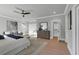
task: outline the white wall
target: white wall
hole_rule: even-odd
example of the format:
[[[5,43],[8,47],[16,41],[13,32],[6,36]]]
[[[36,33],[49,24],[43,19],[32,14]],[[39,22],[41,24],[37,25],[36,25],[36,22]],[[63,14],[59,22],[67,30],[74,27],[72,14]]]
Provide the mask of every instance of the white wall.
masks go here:
[[[5,18],[0,17],[0,34],[4,34],[2,33],[5,32],[7,28],[6,29],[7,24],[6,26],[6,22]]]
[[[66,35],[65,38],[66,36],[65,41],[66,42],[69,50],[72,55],[72,30],[69,30],[68,26],[69,28],[68,24],[69,24],[68,20],[68,16],[66,14],[65,18],[66,16],[66,22],[65,20],[66,24],[66,27],[65,25],[66,29],[65,31]]]
[[[5,17],[0,16],[0,34],[4,34],[2,33],[7,31],[7,20],[14,21],[16,20]]]
[[[65,29],[66,35],[65,37],[67,38],[65,40],[67,43],[68,48],[71,54],[75,54],[75,10],[73,8],[74,5],[69,5],[67,9],[66,8],[65,19],[65,27],[66,31]],[[69,16],[68,15],[70,10],[72,10],[72,30],[69,29]]]
[[[3,34],[3,32],[7,31],[7,20],[13,21],[15,20],[3,17],[0,17],[0,34]],[[22,22],[18,22],[18,30],[19,32],[23,32],[25,35],[28,31],[28,27],[27,29],[28,25],[27,23],[28,23],[27,21],[24,25]]]
[[[26,23],[18,22],[18,32],[22,32],[24,35],[28,33],[28,24]]]
[[[68,16],[70,9],[71,11],[71,6],[68,6],[67,11],[65,17],[65,27],[66,31],[65,29],[66,34],[66,38],[65,41],[67,42],[68,48],[71,54],[72,54],[72,30],[69,29],[69,16]]]

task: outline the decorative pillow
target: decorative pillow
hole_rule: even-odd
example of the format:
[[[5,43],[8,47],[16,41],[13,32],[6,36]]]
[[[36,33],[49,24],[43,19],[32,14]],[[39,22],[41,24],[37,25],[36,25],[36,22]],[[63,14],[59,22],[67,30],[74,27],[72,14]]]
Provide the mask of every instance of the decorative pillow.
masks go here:
[[[3,39],[5,39],[3,35],[0,35],[0,40]]]
[[[19,38],[24,38],[21,36],[16,36]]]
[[[16,36],[14,35],[10,34],[6,36],[16,39],[24,38],[20,36]]]
[[[14,36],[15,39],[19,39],[24,37],[18,36]]]

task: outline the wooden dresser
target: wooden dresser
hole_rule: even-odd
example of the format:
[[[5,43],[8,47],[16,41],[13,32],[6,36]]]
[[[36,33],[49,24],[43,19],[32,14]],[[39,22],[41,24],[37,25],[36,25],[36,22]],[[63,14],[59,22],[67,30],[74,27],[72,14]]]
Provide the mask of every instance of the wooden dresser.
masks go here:
[[[37,31],[37,38],[39,38],[50,39],[50,31]]]

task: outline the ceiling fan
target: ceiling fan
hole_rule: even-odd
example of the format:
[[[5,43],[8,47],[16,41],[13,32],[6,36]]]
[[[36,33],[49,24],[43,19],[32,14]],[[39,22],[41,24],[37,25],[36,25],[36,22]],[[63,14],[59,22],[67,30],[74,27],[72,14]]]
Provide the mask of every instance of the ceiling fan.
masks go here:
[[[22,14],[22,17],[25,17],[25,15],[27,15],[27,14],[31,14],[28,10],[24,10],[20,8],[16,8],[17,10],[14,11],[16,13]],[[19,10],[21,10],[19,11]],[[20,12],[20,11],[22,11]]]

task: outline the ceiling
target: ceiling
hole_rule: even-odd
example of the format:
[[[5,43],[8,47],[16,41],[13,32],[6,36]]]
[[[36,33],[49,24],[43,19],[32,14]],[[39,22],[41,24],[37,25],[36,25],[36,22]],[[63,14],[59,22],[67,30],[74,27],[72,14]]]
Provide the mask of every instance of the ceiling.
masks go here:
[[[59,14],[65,13],[64,12],[66,5],[67,4],[0,4],[0,15],[2,15],[10,17],[16,19],[21,19],[19,20],[23,19],[25,20],[33,18],[37,18],[42,17],[54,15]],[[21,14],[15,13],[14,10],[16,10],[16,7],[21,8],[25,10],[31,10],[31,14],[27,15],[26,14],[24,18],[23,18]],[[56,14],[54,14],[54,13],[55,13]]]

